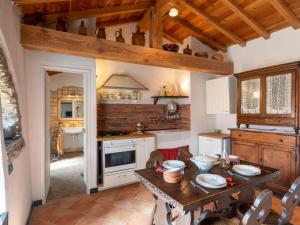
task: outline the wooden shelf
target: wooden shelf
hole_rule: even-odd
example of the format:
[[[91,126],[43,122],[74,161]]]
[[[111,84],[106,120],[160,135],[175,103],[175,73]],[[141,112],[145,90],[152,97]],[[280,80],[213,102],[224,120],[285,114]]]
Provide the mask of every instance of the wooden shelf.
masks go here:
[[[141,46],[126,44],[108,40],[98,39],[96,37],[88,36],[65,32],[58,31],[41,27],[21,24],[21,44],[26,49],[70,55],[101,59],[118,61],[145,65],[162,67],[182,70],[193,71],[223,75],[229,75],[233,73],[233,62],[223,62],[189,55],[165,51],[160,49],[150,48]]]
[[[157,104],[158,100],[161,99],[176,99],[185,98],[189,98],[189,96],[152,96],[151,98],[155,99],[154,100],[154,104]]]

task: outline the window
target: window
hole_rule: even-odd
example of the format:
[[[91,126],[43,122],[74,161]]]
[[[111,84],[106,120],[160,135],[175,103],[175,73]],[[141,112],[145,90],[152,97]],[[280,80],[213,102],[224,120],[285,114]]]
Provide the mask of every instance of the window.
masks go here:
[[[3,130],[5,147],[9,162],[18,155],[24,145],[24,141],[21,134],[21,121],[20,112],[19,108],[17,94],[13,82],[11,73],[9,71],[8,65],[4,54],[1,48],[0,50],[0,92],[1,98],[0,98],[2,117]]]

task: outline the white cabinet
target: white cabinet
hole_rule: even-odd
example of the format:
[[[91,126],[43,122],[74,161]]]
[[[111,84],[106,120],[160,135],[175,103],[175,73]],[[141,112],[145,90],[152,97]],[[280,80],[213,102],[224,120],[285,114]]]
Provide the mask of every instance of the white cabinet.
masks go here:
[[[228,114],[235,113],[236,111],[236,78],[232,76],[226,76],[228,77],[217,78],[219,79],[207,80],[206,83],[206,108],[207,114]]]
[[[199,136],[198,144],[199,148],[199,154],[206,154],[210,155],[215,154],[222,154],[223,144],[225,141],[225,147],[227,152],[230,153],[230,148],[231,150],[230,143],[230,138],[227,137],[223,138],[217,138],[205,136]]]
[[[138,182],[138,179],[134,173],[134,171],[129,171],[127,172],[118,173],[114,174],[106,175],[104,177],[104,188],[106,189],[114,187],[128,184]]]
[[[136,139],[136,143],[137,159],[137,169],[143,169],[146,167],[146,163],[150,156],[151,152],[155,150],[155,139],[154,137],[150,137],[148,138],[144,138]]]

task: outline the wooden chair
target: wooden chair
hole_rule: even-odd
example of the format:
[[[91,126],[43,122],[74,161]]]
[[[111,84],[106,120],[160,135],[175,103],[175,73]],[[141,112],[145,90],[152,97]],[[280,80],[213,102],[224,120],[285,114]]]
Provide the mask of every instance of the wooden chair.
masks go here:
[[[195,223],[198,225],[240,225],[238,224],[245,225],[262,225],[265,220],[271,209],[272,205],[272,192],[268,190],[263,190],[265,191],[261,192],[254,202],[250,209],[248,209],[248,210],[240,221],[236,218],[232,219],[228,219],[221,216],[220,214],[209,211],[206,211],[202,213],[200,219]]]
[[[291,186],[289,190],[284,196],[281,201],[282,212],[279,214],[275,211],[272,209],[266,219],[264,223],[266,225],[291,225],[290,221],[293,215],[295,207],[299,204],[300,200],[300,177],[298,177]],[[237,209],[238,216],[241,217],[247,209],[250,207],[244,204],[240,205]]]

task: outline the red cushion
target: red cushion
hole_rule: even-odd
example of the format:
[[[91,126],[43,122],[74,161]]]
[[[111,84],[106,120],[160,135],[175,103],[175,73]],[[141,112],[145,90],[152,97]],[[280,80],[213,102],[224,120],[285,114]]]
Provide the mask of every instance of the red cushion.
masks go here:
[[[179,150],[183,147],[187,147],[188,151],[189,150],[189,146],[187,145],[188,146],[183,146],[175,148],[163,149],[157,149],[157,151],[161,152],[165,160],[176,160],[178,156]]]
[[[173,160],[177,159],[178,154],[179,150],[178,148],[172,148],[168,149],[156,149],[160,152],[161,152],[165,160]]]

